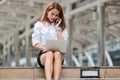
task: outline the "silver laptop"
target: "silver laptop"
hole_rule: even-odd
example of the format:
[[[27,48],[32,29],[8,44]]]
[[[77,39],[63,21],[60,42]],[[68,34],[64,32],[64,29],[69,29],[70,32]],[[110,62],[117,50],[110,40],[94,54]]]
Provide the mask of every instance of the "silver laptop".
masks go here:
[[[46,49],[48,50],[57,51],[57,50],[63,53],[66,53],[67,47],[67,40],[47,40],[46,43]]]

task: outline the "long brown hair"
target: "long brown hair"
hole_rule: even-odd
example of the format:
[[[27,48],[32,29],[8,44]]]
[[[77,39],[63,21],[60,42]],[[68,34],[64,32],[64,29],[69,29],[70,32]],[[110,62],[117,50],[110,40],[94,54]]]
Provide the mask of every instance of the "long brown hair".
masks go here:
[[[60,23],[60,27],[61,27],[63,31],[65,29],[66,25],[63,12],[63,8],[62,5],[57,2],[53,2],[49,3],[46,7],[45,12],[44,12],[42,17],[40,21],[42,22],[45,21],[49,22],[48,17],[47,19],[47,14],[49,11],[53,9],[57,9],[59,12],[59,18],[63,19],[62,20],[61,25]]]

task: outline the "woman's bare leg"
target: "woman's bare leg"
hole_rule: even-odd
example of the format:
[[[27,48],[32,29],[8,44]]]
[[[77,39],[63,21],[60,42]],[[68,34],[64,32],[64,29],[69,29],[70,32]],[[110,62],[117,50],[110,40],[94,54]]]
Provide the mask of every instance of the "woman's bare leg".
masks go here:
[[[53,66],[53,52],[50,51],[46,53],[41,56],[41,62],[43,66],[44,64],[45,70],[46,80],[52,80]]]
[[[61,53],[57,51],[57,52],[54,53],[54,80],[60,80],[61,71],[62,65],[62,57]]]

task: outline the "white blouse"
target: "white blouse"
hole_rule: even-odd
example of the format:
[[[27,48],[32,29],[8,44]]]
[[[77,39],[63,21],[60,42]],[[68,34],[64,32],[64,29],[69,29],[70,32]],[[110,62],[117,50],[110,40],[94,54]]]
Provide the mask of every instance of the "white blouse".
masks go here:
[[[34,45],[38,43],[42,45],[45,45],[47,39],[48,40],[58,40],[55,28],[54,26],[56,25],[53,23],[50,24],[46,23],[36,22],[34,27],[34,31],[32,35],[32,45]],[[63,30],[62,34],[65,40],[67,40],[68,36],[68,34],[67,29],[64,29],[64,32]]]

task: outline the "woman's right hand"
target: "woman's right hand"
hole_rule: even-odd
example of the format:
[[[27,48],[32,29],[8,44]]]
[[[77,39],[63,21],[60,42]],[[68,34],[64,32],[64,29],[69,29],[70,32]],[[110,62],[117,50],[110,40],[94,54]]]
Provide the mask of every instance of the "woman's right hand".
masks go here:
[[[47,51],[46,47],[44,46],[43,45],[42,49],[44,52]]]
[[[46,47],[42,45],[41,45],[38,43],[33,46],[33,47],[39,50],[46,51]]]

